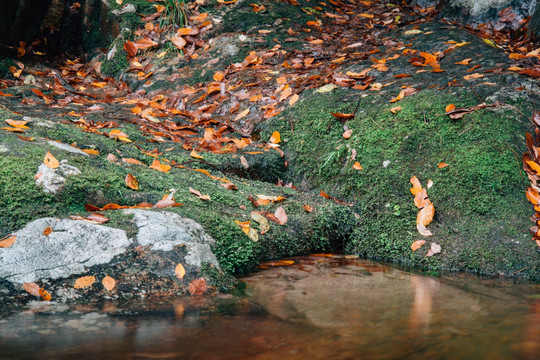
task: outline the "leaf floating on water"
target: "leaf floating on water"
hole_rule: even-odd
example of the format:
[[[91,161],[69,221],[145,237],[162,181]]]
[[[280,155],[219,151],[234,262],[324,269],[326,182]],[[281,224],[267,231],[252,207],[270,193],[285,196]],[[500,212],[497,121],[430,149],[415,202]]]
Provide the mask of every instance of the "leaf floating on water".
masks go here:
[[[43,162],[46,166],[52,169],[54,169],[58,168],[60,164],[58,160],[49,152],[47,152]]]
[[[116,284],[116,280],[113,278],[109,276],[105,276],[102,281],[102,284],[108,291],[112,291],[114,288]]]
[[[0,240],[0,248],[7,248],[11,247],[14,243],[17,237],[17,235],[9,235],[1,239]]]
[[[199,278],[191,281],[188,287],[188,290],[192,296],[199,296],[205,293],[207,289],[207,284],[205,279],[203,278]]]
[[[95,277],[93,276],[84,276],[86,277],[81,277],[76,280],[74,286],[75,289],[78,289],[85,288],[94,284],[95,282]]]
[[[53,232],[53,230],[51,226],[49,226],[45,228],[43,232],[43,235],[48,236]]]
[[[135,190],[139,190],[139,184],[137,179],[130,173],[128,173],[125,178],[125,183],[128,188]]]
[[[422,246],[423,246],[426,241],[424,240],[418,240],[414,242],[413,243],[411,246],[412,251],[416,251],[417,250]]]
[[[175,269],[175,276],[180,279],[183,279],[186,273],[184,266],[180,263],[178,263]]]

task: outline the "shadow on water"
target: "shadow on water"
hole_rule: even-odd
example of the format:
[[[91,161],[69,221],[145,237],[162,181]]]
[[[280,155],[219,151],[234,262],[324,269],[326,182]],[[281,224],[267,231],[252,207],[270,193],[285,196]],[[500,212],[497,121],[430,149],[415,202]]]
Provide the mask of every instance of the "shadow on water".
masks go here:
[[[194,297],[161,302],[143,301],[130,303],[128,307],[107,303],[91,306],[70,306],[52,303],[35,302],[23,311],[0,318],[0,359],[277,359],[491,359],[536,359],[540,351],[540,284],[514,284],[498,280],[483,280],[462,275],[439,278],[426,277],[365,260],[336,257],[304,257],[295,259],[294,264],[273,263],[266,269],[242,279],[247,285],[244,296],[220,295],[212,298]]]

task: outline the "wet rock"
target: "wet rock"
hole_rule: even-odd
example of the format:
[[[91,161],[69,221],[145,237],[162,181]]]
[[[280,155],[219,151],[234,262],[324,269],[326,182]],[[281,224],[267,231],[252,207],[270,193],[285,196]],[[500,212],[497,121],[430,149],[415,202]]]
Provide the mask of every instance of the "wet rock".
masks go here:
[[[65,278],[71,275],[84,273],[88,267],[109,262],[117,255],[125,252],[131,243],[123,230],[92,224],[84,221],[66,220],[61,220],[53,218],[42,218],[32,222],[16,233],[17,239],[11,247],[0,249],[0,277],[15,283],[33,282],[39,279],[48,278],[54,279]],[[43,233],[49,225],[54,231],[46,237]]]
[[[37,172],[35,176],[36,180],[36,185],[43,187],[43,191],[47,193],[56,194],[60,191],[65,183],[67,177],[77,175],[81,173],[79,169],[71,165],[67,165],[67,160],[62,160],[58,168],[56,169],[52,169],[43,164],[40,165]]]
[[[187,264],[200,268],[203,263],[210,263],[216,266],[220,265],[210,247],[215,244],[215,240],[208,235],[204,230],[201,225],[189,218],[183,218],[176,214],[169,212],[158,212],[136,209],[128,209],[123,211],[128,214],[133,214],[135,222],[138,228],[138,233],[136,239],[140,246],[151,246],[151,250],[172,251],[176,245],[185,245],[187,249],[187,253],[185,260]]]

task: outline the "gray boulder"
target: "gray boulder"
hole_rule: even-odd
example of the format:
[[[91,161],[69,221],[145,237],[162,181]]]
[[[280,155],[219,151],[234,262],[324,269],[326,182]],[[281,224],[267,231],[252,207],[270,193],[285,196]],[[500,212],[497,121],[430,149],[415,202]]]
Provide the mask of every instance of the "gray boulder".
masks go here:
[[[100,225],[96,225],[85,221],[63,220],[52,218],[42,218],[28,224],[16,233],[17,237],[15,242],[10,248],[0,248],[0,277],[15,283],[33,282],[39,279],[46,278],[56,279],[69,277],[71,275],[84,273],[87,267],[110,262],[114,256],[124,253],[131,243],[124,231]],[[43,232],[49,225],[54,231],[46,237]]]

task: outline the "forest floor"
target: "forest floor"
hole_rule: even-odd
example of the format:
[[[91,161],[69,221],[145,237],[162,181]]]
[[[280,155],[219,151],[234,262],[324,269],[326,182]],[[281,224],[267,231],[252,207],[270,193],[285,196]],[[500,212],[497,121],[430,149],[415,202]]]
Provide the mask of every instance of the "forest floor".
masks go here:
[[[187,9],[187,23],[173,24],[167,9],[134,0],[126,0],[122,6],[133,3],[138,9],[123,21],[130,21],[131,30],[120,35],[105,52],[87,63],[73,58],[54,65],[20,59],[5,61],[0,82],[0,209],[0,237],[12,234],[33,220],[49,216],[65,218],[101,213],[109,221],[104,224],[137,234],[131,215],[118,211],[123,207],[147,208],[165,198],[183,204],[165,209],[196,221],[217,241],[213,250],[222,267],[229,275],[251,272],[260,262],[316,252],[342,252],[436,272],[464,271],[493,276],[515,276],[540,280],[538,246],[529,231],[534,210],[524,194],[531,180],[523,169],[522,156],[527,150],[525,132],[534,132],[536,108],[540,93],[537,82],[540,53],[531,42],[510,41],[503,33],[482,34],[434,19],[434,8],[422,11],[377,1],[315,3],[308,1],[217,2]],[[58,193],[46,193],[38,184],[40,163],[54,168],[57,158],[77,167],[82,173],[68,177]],[[49,141],[77,147],[89,156],[63,150]],[[531,163],[538,163],[536,148],[529,143]],[[533,187],[528,196],[535,204],[538,192]],[[534,164],[524,168],[534,176]],[[123,269],[113,275],[121,279]]]

